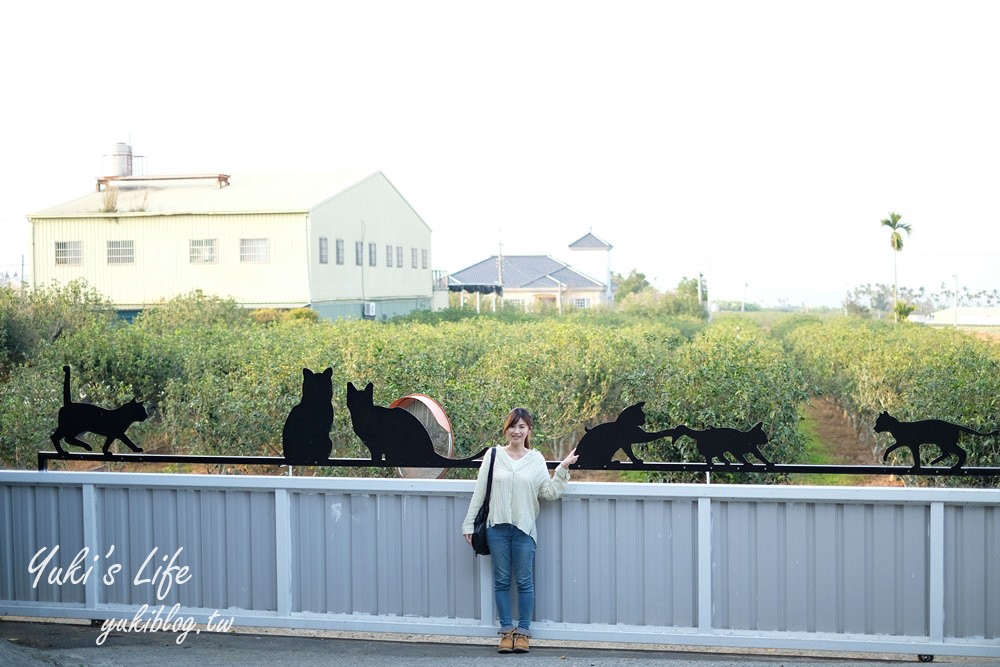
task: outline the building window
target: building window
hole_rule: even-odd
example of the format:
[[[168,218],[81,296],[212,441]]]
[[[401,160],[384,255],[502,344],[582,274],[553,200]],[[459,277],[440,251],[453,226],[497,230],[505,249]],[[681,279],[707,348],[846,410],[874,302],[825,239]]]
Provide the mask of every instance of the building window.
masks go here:
[[[55,242],[55,265],[78,265],[82,264],[82,241],[72,241],[70,242]]]
[[[125,240],[113,241],[109,240],[107,243],[107,264],[133,264],[135,259],[134,252],[134,241],[130,240]]]
[[[386,245],[386,267],[393,267],[393,245]]]
[[[574,308],[590,308],[591,302],[591,298],[576,298],[572,301]]]
[[[396,266],[399,268],[403,268],[403,246],[396,246]]]
[[[357,241],[355,244],[356,266],[363,266],[364,254],[364,243],[361,241]]]
[[[328,237],[319,237],[319,264],[327,264],[329,260],[328,245]]]
[[[269,260],[269,248],[268,239],[264,238],[245,238],[240,240],[240,263],[267,263]]]
[[[521,310],[526,310],[526,303],[525,299],[515,298],[504,298],[504,304],[506,307],[517,308]]]
[[[425,249],[421,249],[421,269],[428,269],[428,251]]]
[[[377,266],[377,247],[376,243],[369,243],[369,266]]]
[[[345,254],[344,239],[336,239],[336,261],[337,265],[343,265],[345,261]]]
[[[193,264],[204,263],[209,264],[217,262],[217,239],[192,239],[189,243],[189,261]]]
[[[411,267],[414,269],[418,268],[418,252],[416,248],[411,248]]]

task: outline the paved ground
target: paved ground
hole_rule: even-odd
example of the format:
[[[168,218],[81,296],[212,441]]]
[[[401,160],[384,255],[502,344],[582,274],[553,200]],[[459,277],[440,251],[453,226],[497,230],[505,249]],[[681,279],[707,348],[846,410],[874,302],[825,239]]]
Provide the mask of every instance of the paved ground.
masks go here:
[[[286,631],[240,632],[225,634],[191,632],[179,645],[175,633],[110,633],[102,645],[96,645],[101,630],[79,621],[42,622],[26,619],[0,620],[0,665],[6,667],[171,667],[184,665],[257,667],[283,665],[310,667],[349,665],[353,667],[466,667],[470,664],[545,667],[780,667],[816,667],[842,665],[873,667],[919,664],[914,657],[866,654],[809,656],[765,651],[727,652],[669,647],[636,649],[625,646],[564,644],[537,641],[528,655],[497,655],[491,642],[459,638],[319,632],[292,634]],[[959,664],[971,667],[1000,666],[1000,659],[942,657],[935,658],[935,664]]]

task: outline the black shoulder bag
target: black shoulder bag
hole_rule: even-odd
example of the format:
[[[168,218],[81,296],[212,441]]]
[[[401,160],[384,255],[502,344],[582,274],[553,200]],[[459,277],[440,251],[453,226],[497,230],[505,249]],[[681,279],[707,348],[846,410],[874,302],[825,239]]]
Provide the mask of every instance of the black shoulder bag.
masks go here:
[[[471,539],[475,554],[480,555],[489,555],[490,553],[487,538],[487,519],[489,511],[493,473],[496,455],[496,448],[492,448],[491,459],[489,469],[487,487],[485,498],[478,512],[474,521],[474,528]]]

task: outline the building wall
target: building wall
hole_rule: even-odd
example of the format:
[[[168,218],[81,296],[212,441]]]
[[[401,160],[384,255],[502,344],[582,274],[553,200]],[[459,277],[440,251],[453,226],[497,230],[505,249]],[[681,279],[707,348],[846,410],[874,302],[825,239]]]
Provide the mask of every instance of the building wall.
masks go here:
[[[137,308],[195,290],[235,300],[249,306],[293,307],[308,304],[307,216],[303,214],[152,215],[139,213],[82,218],[40,219],[33,221],[33,280],[35,285],[45,285],[55,281],[63,284],[81,277],[120,308]],[[241,239],[266,239],[267,259],[261,262],[241,262]],[[81,242],[81,264],[56,264],[56,243]],[[129,263],[108,263],[108,242],[131,241],[135,259]],[[191,240],[214,242],[214,261],[201,263],[191,261]]]
[[[373,301],[419,299],[430,300],[432,290],[431,231],[382,174],[376,174],[314,208],[310,215],[310,280],[313,303],[326,303],[347,300]],[[327,238],[328,262],[320,263],[320,238]],[[343,264],[338,264],[337,249],[339,240],[343,244]],[[356,261],[356,243],[362,243],[361,266]],[[388,267],[386,247],[392,247],[392,265]],[[370,245],[374,244],[374,267],[371,262]]]
[[[550,292],[535,290],[527,290],[504,288],[504,303],[516,303],[523,304],[527,311],[544,304],[548,304],[554,306],[558,304],[557,294],[554,290]],[[596,308],[605,302],[604,293],[600,288],[592,290],[567,290],[562,293],[561,300],[563,309],[574,308],[577,299],[589,302],[586,308]]]
[[[376,319],[384,319],[419,308],[430,308],[432,293],[431,230],[380,172],[315,206],[310,212],[227,214],[163,215],[141,212],[33,220],[33,279],[36,286],[82,279],[109,298],[119,309],[132,310],[196,290],[234,300],[249,307],[295,307],[313,304],[325,316],[361,316],[364,302],[376,302]],[[241,239],[260,239],[268,251],[262,262],[241,260]],[[79,243],[81,263],[56,264],[56,243]],[[127,242],[130,262],[109,262],[109,243]],[[192,240],[214,249],[212,261],[192,261]],[[355,243],[362,243],[362,266],[357,265]],[[325,262],[321,262],[321,238],[325,240]],[[392,248],[391,267],[387,257],[387,246]],[[370,245],[374,243],[374,266],[370,257]]]

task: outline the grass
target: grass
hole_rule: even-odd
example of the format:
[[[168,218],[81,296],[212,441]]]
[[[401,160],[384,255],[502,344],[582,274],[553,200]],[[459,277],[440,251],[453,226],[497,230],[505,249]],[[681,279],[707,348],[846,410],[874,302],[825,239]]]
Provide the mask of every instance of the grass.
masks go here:
[[[817,421],[800,409],[800,429],[806,441],[805,457],[802,463],[813,465],[828,465],[836,463],[830,451],[828,443],[824,442],[819,431]],[[837,474],[830,473],[828,474],[794,474],[789,476],[791,483],[799,485],[821,485],[828,486],[851,485],[855,482],[857,475]]]

